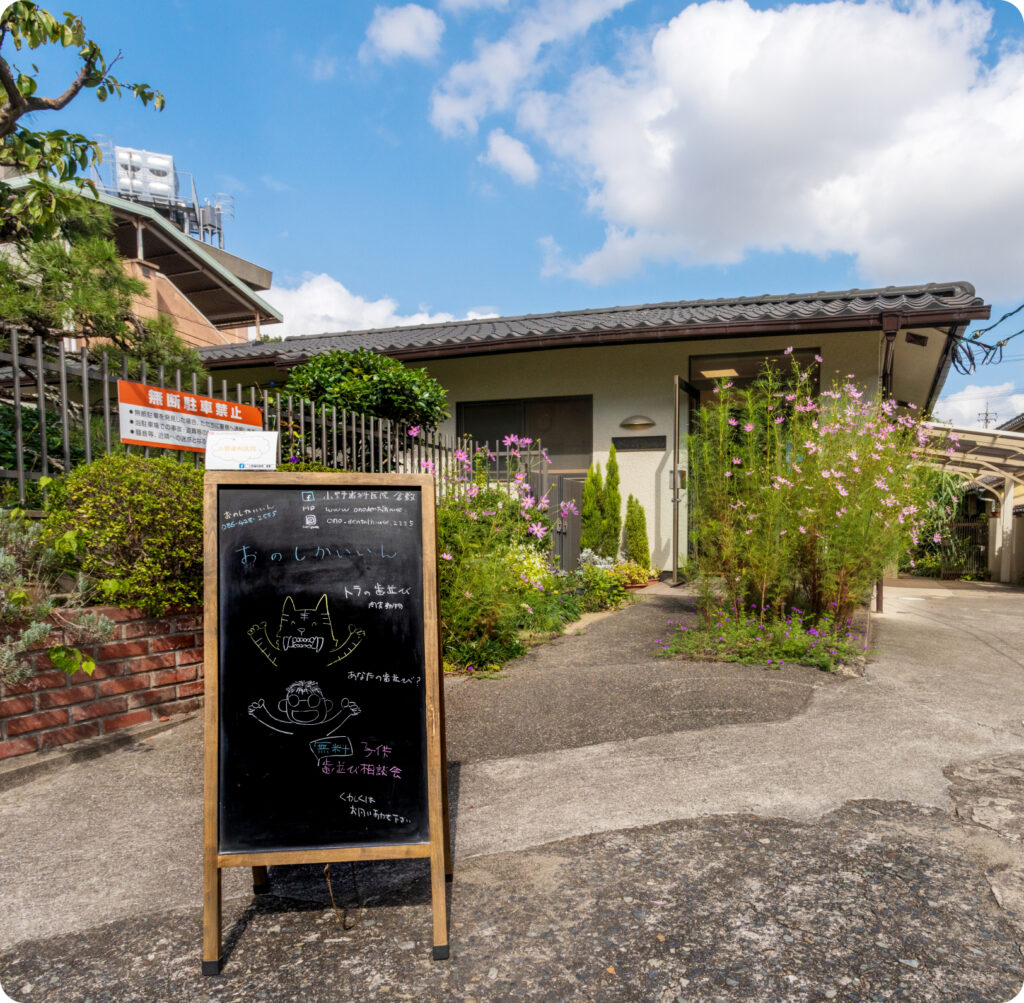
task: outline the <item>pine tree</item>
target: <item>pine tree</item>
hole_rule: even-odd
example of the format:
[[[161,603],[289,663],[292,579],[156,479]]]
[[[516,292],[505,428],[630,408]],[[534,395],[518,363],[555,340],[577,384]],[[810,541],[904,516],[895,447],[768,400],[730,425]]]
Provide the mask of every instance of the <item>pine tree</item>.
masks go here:
[[[650,552],[645,513],[641,504],[630,494],[627,500],[625,526],[625,543],[624,552],[627,560],[634,562],[644,568],[650,568]]]
[[[614,444],[610,448],[603,493],[601,503],[602,524],[600,553],[615,560],[619,554],[622,525],[621,507],[622,503],[619,485],[619,471]]]
[[[591,464],[584,483],[582,499],[581,520],[581,549],[589,549],[600,553],[602,530],[602,507],[603,485],[600,464]]]

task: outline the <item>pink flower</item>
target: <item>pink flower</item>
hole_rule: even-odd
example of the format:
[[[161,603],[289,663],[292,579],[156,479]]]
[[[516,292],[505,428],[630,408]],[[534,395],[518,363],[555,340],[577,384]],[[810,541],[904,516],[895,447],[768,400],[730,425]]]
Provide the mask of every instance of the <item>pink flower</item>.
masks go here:
[[[529,437],[521,437],[519,441],[520,446],[529,446],[533,441],[533,439]]]
[[[738,424],[738,420],[734,418],[729,418],[727,423],[731,426],[737,426]]]
[[[793,351],[793,347],[789,345],[784,351],[784,355],[791,355]]]
[[[941,543],[942,538],[940,533],[937,532],[933,534],[933,542],[937,543]]]
[[[749,423],[744,425],[744,431],[748,433],[752,432],[754,428],[753,424]]]
[[[468,462],[468,455],[466,451],[462,449],[457,449],[454,453],[454,458],[458,461],[464,462]]]
[[[408,435],[412,437],[418,437],[421,430],[421,426],[417,425],[411,426],[408,430]]]
[[[446,561],[450,561],[453,559],[452,555],[446,552],[440,554],[441,559]]]
[[[542,539],[546,533],[546,528],[539,522],[530,525],[528,532],[533,535],[535,535],[538,539]]]
[[[517,435],[511,434],[504,437],[503,443],[506,447],[510,447],[515,444],[519,444],[519,439]]]
[[[735,457],[733,458],[732,459],[732,464],[735,465],[740,465],[742,461],[739,457]]]
[[[576,506],[575,502],[571,500],[560,502],[560,514],[561,518],[566,518],[569,514],[578,515],[579,511]]]
[[[427,473],[432,475],[436,473],[436,466],[432,461],[428,460],[424,460],[420,462],[423,470]]]

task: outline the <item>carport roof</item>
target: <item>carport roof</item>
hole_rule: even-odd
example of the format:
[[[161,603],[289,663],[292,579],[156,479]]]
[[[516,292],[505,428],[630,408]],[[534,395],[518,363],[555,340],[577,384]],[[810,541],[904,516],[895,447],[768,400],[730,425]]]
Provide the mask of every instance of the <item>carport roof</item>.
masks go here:
[[[1000,479],[1011,478],[1015,484],[1024,486],[1024,433],[1011,432],[1002,430],[986,430],[966,428],[938,423],[927,423],[940,435],[948,435],[953,441],[952,452],[933,447],[924,451],[932,464],[946,470],[962,473],[979,480],[989,475],[997,475]]]
[[[509,317],[484,318],[425,325],[297,336],[278,343],[248,343],[208,347],[200,350],[207,368],[228,368],[251,365],[274,365],[286,369],[329,350],[366,348],[409,361],[464,355],[650,341],[880,330],[895,318],[901,328],[932,327],[963,330],[971,320],[987,318],[990,310],[970,283],[964,281],[869,289],[661,303]]]

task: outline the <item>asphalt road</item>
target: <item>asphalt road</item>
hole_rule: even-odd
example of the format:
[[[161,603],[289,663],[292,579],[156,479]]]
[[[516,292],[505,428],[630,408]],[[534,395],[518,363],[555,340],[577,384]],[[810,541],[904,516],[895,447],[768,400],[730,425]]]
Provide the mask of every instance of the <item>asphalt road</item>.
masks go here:
[[[995,586],[886,589],[886,613],[875,617],[873,659],[859,678],[812,670],[686,663],[652,656],[669,620],[689,616],[689,599],[663,588],[632,607],[532,651],[497,679],[446,681],[455,873],[449,892],[452,958],[431,961],[429,884],[423,863],[333,865],[332,885],[348,924],[334,914],[321,868],[273,868],[270,895],[253,899],[246,873],[225,873],[226,964],[220,977],[200,976],[201,730],[197,718],[91,761],[79,762],[4,790],[0,774],[0,983],[14,1000],[620,1000],[1011,1000],[1024,983],[1024,591]]]

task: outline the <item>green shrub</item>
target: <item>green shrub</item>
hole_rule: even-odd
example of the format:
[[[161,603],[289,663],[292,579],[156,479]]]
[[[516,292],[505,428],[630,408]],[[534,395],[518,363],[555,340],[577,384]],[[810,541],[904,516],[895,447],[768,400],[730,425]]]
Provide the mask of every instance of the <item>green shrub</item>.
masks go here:
[[[602,534],[602,500],[604,489],[600,464],[591,464],[584,483],[582,498],[581,517],[581,549],[600,553]]]
[[[602,522],[600,554],[616,559],[619,553],[622,528],[621,503],[621,495],[619,487],[619,471],[615,447],[613,443],[610,448],[601,503]]]
[[[645,585],[650,579],[650,570],[647,566],[631,561],[618,562],[612,569],[612,573],[622,585]]]
[[[325,407],[357,411],[365,414],[432,428],[448,416],[445,389],[423,369],[408,369],[395,359],[363,348],[350,352],[334,350],[318,355],[291,370],[284,392]]]
[[[645,512],[639,502],[630,494],[627,500],[625,527],[625,536],[624,555],[627,561],[633,562],[645,568],[650,568],[650,551]]]
[[[152,615],[159,615],[173,607],[188,606],[201,601],[203,574],[202,502],[203,471],[169,458],[128,455],[106,457],[76,469],[51,489],[44,537],[51,542],[73,534],[76,555],[68,564],[96,582],[106,601],[125,607],[137,607]]]
[[[579,600],[581,612],[593,612],[616,608],[626,601],[628,594],[623,584],[611,570],[592,565],[583,565],[573,577],[579,584],[580,595]]]
[[[83,581],[72,581],[61,574],[59,552],[69,548],[68,540],[57,540],[55,548],[43,545],[41,524],[27,518],[22,510],[0,511],[0,685],[13,683],[30,674],[30,662],[19,656],[45,645],[59,632],[60,643],[45,648],[52,665],[70,675],[81,669],[91,675],[96,664],[78,648],[68,644],[84,644],[107,640],[112,636],[113,624],[107,617],[81,609],[90,599],[89,589]]]

